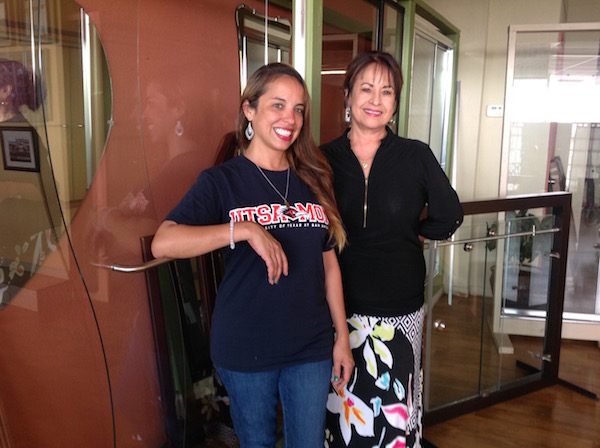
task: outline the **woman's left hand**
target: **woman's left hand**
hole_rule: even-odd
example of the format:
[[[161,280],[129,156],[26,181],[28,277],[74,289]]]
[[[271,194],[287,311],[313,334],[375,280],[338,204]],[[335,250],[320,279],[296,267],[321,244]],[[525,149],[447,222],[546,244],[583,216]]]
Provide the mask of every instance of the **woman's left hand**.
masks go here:
[[[350,380],[355,364],[350,347],[349,339],[337,337],[333,349],[333,377],[332,384],[337,389],[343,388]]]

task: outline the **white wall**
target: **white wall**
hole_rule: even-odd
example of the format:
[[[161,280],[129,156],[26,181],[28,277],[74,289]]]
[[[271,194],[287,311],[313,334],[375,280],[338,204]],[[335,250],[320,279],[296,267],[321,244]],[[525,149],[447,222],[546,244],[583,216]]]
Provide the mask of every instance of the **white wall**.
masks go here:
[[[565,22],[572,23],[583,23],[596,22],[600,21],[600,1],[596,0],[564,0],[566,12],[565,17]]]
[[[451,0],[426,0],[428,4],[460,30],[458,73],[460,92],[456,176],[458,193],[462,202],[477,199],[494,198],[498,196],[500,171],[503,117],[486,117],[487,105],[504,105],[504,99],[508,35],[509,25],[518,24],[560,23],[564,16],[562,0]],[[471,253],[468,257],[460,256],[455,269],[455,280],[458,294],[468,293],[481,294],[484,285],[489,292],[489,265],[496,262],[490,259],[484,264],[485,250]],[[465,231],[482,236],[487,220],[483,218],[481,223],[467,219],[463,225]]]
[[[486,116],[487,105],[504,104],[508,27],[513,24],[545,24],[569,22],[600,22],[600,0],[425,0],[428,4],[460,30],[458,77],[461,91],[460,100],[457,157],[457,190],[462,201],[490,198],[498,196],[502,137],[502,118]]]

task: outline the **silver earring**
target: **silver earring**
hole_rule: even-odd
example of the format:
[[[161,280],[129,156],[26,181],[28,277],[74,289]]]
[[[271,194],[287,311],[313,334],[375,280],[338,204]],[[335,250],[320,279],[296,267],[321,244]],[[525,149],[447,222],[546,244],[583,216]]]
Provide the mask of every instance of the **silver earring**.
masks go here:
[[[345,122],[348,123],[351,121],[351,110],[349,106],[348,105],[345,109],[345,113],[344,118]]]
[[[254,130],[253,130],[251,122],[249,120],[247,127],[245,131],[245,135],[248,141],[252,140],[252,139],[254,135]]]
[[[184,134],[184,128],[181,122],[181,121],[178,120],[175,127],[175,134],[180,137]]]

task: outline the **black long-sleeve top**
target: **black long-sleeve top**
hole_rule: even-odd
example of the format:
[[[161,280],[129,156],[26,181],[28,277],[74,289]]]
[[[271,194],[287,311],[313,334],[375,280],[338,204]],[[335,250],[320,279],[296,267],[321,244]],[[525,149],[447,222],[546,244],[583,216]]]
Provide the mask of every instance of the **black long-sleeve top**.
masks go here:
[[[347,134],[321,147],[334,172],[334,186],[338,208],[348,235],[348,244],[339,255],[347,314],[355,313],[379,316],[398,316],[418,310],[424,302],[425,261],[419,235],[434,240],[448,239],[462,223],[463,213],[459,199],[428,145],[418,141],[398,137],[389,128],[374,157],[368,179],[365,179],[361,165],[351,149]],[[421,215],[427,205],[427,216],[423,219]]]

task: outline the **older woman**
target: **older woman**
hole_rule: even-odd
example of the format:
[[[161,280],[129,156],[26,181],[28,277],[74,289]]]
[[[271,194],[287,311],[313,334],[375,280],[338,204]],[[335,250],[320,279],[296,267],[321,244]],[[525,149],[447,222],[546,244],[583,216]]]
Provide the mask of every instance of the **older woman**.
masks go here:
[[[399,137],[387,126],[397,109],[402,85],[401,69],[392,56],[381,52],[366,52],[358,55],[348,67],[344,84],[347,116],[351,117],[351,125],[342,136],[322,147],[334,173],[334,186],[338,207],[348,235],[348,246],[338,255],[342,274],[351,344],[356,367],[349,384],[343,388],[334,388],[329,397],[326,443],[330,447],[406,447],[420,446],[422,413],[421,400],[421,353],[423,329],[425,264],[420,236],[436,240],[449,238],[462,222],[463,214],[458,197],[429,147],[424,143]]]

